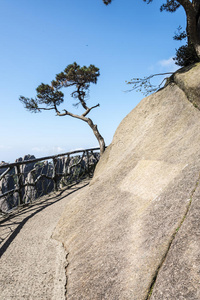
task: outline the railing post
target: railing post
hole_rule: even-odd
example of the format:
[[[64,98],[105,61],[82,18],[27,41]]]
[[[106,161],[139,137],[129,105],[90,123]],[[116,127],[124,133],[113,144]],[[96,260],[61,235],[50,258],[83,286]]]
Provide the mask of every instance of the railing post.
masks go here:
[[[52,176],[54,184],[54,191],[58,191],[57,176],[57,171],[56,173],[57,165],[57,159],[55,158],[53,158],[53,176]]]
[[[87,169],[88,177],[90,177],[89,170],[89,151],[86,151],[87,159]]]
[[[15,166],[15,173],[17,177],[17,181],[16,183],[17,191],[19,196],[19,200],[18,205],[19,205],[23,204],[23,200],[22,191],[23,184],[22,175],[20,171],[20,165],[16,165],[18,166]]]

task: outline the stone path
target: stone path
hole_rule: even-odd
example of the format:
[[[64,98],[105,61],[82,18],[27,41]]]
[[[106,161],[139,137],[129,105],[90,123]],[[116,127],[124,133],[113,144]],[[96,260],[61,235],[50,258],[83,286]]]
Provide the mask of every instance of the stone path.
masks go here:
[[[37,201],[33,204],[17,212],[4,222],[0,218],[0,300],[19,300],[23,299],[30,300],[65,300],[65,294],[66,277],[65,270],[67,262],[66,257],[66,253],[62,244],[51,238],[52,233],[68,200],[73,197],[89,183],[85,181],[65,191],[50,194],[41,198],[41,201]]]

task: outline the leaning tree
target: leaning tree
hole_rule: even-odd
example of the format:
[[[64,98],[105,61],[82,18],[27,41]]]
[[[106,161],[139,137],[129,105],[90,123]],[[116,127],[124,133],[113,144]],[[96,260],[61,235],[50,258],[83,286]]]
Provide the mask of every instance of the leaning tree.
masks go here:
[[[175,12],[178,8],[182,6],[186,14],[187,24],[186,31],[182,31],[175,35],[174,39],[177,40],[187,39],[186,45],[182,46],[176,51],[176,55],[175,60],[177,64],[181,66],[185,66],[195,62],[200,61],[200,0],[165,0],[165,3],[161,5],[160,10],[161,11]],[[114,1],[112,0],[103,0],[104,4],[108,5]],[[152,0],[142,0],[148,4],[154,1]],[[180,31],[180,26],[179,29]]]
[[[86,101],[89,91],[90,84],[92,83],[96,84],[98,78],[100,74],[99,69],[93,65],[80,67],[75,61],[74,63],[67,66],[64,71],[56,75],[56,79],[52,81],[50,85],[42,83],[36,88],[37,95],[36,95],[35,99],[22,96],[21,95],[19,99],[24,105],[27,110],[37,113],[43,110],[54,110],[57,116],[70,116],[76,118],[85,122],[89,125],[98,141],[100,148],[100,154],[104,153],[105,147],[105,143],[103,138],[99,132],[97,126],[93,122],[88,116],[91,110],[101,105],[98,104],[91,107],[87,107]],[[61,113],[58,109],[58,106],[64,102],[64,94],[60,90],[65,87],[75,87],[71,95],[76,101],[75,106],[81,105],[84,110],[83,114],[79,115],[72,113],[65,109]]]

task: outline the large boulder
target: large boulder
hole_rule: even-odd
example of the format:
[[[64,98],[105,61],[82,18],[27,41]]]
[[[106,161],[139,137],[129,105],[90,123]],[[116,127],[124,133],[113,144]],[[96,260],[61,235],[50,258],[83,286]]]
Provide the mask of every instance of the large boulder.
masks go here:
[[[179,70],[174,74],[173,79],[176,84],[183,90],[187,97],[189,101],[191,101],[194,105],[196,107],[199,109],[200,109],[200,81],[198,78],[200,74],[199,73],[199,63],[196,64]]]
[[[97,167],[94,178],[89,186],[76,197],[69,200],[65,210],[54,232],[53,237],[62,242],[68,253],[67,283],[66,290],[68,300],[98,300],[102,299],[115,300],[122,300],[165,299],[200,299],[200,231],[200,192],[198,184],[200,179],[200,112],[197,105],[193,105],[185,92],[178,83],[172,82],[160,91],[144,99],[125,118],[118,127],[111,144],[106,150]],[[192,82],[186,83],[199,88],[200,78],[200,63],[194,67],[197,76],[192,76]],[[189,79],[194,69],[185,70]],[[185,73],[183,69],[180,77]]]

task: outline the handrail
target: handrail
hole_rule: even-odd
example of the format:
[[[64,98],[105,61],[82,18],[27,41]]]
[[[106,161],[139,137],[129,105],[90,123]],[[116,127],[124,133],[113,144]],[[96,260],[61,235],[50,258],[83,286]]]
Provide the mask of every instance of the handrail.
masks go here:
[[[75,181],[80,181],[83,176],[92,176],[96,165],[99,159],[100,155],[95,152],[101,150],[98,146],[97,148],[82,149],[54,155],[11,163],[4,164],[0,166],[0,170],[5,169],[0,176],[0,183],[6,176],[7,180],[12,180],[11,188],[4,191],[0,190],[0,211],[6,212],[6,209],[1,209],[4,202],[10,211],[10,206],[17,207],[32,201],[42,195],[47,194],[53,190],[56,191],[59,189],[61,184],[67,185]],[[22,168],[23,165],[29,165],[26,172],[25,171],[26,167]],[[44,162],[38,165],[37,162]],[[82,155],[73,155],[82,153]],[[52,162],[48,161],[52,160]]]
[[[96,151],[100,150],[100,148],[98,147],[96,148],[82,149],[69,152],[64,153],[51,156],[41,157],[43,158],[38,158],[30,160],[26,160],[21,162],[10,163],[6,164],[0,166],[0,170],[2,168],[14,167],[15,166],[26,164],[28,163],[26,162],[30,163],[39,162],[37,161],[47,160],[63,156],[74,154],[81,153],[81,152]]]

